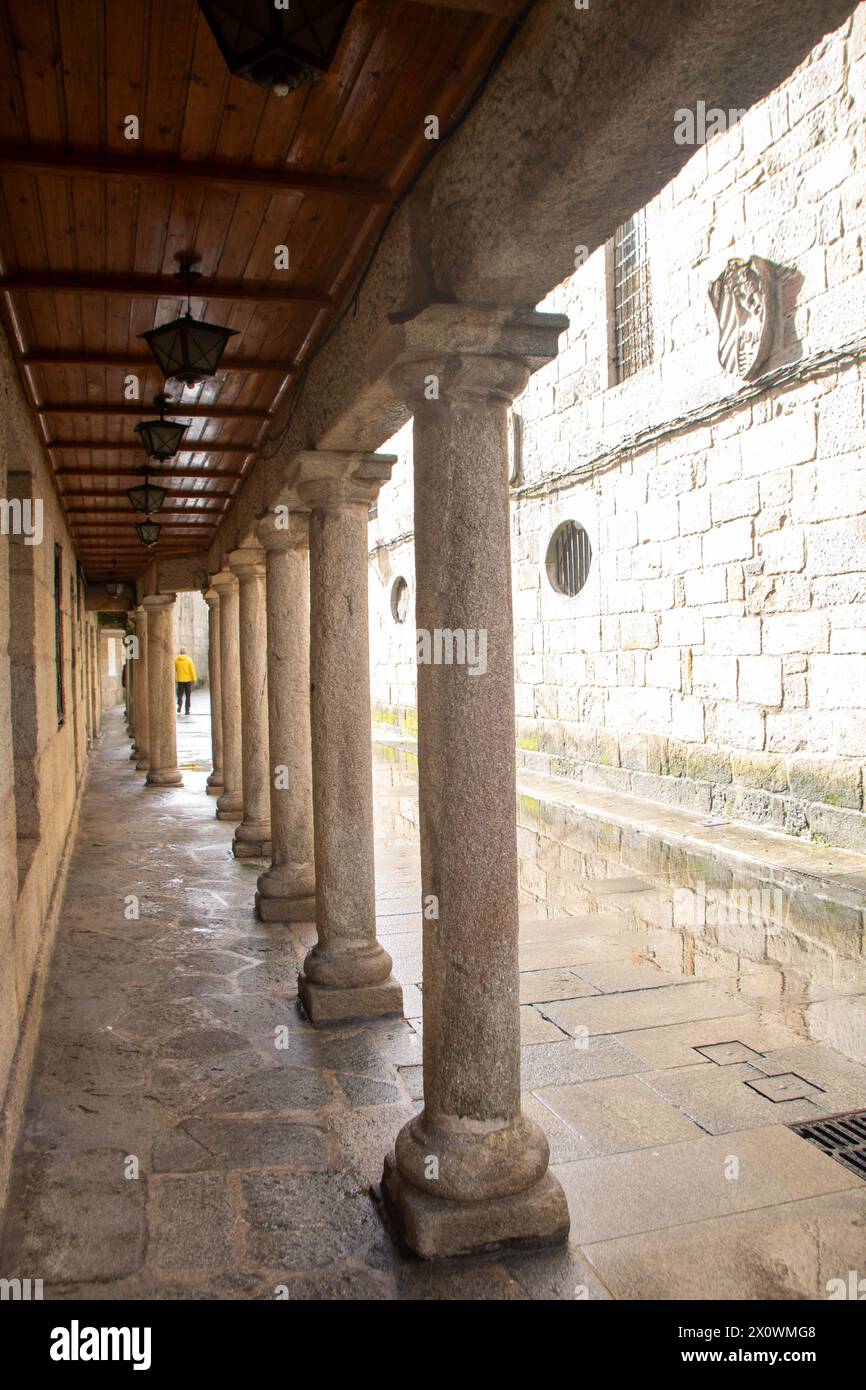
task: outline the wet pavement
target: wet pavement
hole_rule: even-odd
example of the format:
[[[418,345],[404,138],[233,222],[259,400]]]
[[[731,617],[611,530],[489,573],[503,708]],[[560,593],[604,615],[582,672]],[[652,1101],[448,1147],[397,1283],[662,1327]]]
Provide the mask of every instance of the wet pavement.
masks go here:
[[[866,1181],[789,1127],[866,1106],[866,862],[748,831],[750,854],[720,852],[695,819],[691,834],[584,813],[584,790],[549,779],[526,777],[518,808],[522,906],[521,985],[525,1108],[548,1132],[553,1165],[568,1194],[573,1230],[567,1250],[425,1265],[391,1244],[373,1195],[385,1152],[421,1097],[421,959],[415,758],[405,747],[376,748],[378,925],[404,989],[406,1019],[365,1026],[314,1031],[296,1010],[296,978],[315,927],[263,926],[251,911],[258,863],[231,857],[232,825],[217,821],[204,785],[210,763],[206,692],[197,692],[192,715],[178,721],[184,788],[146,788],[130,762],[120,713],[107,714],[104,743],[94,755],[61,918],[37,1062],[0,1255],[0,1274],[42,1279],[49,1298],[826,1298],[828,1281],[865,1267]]]

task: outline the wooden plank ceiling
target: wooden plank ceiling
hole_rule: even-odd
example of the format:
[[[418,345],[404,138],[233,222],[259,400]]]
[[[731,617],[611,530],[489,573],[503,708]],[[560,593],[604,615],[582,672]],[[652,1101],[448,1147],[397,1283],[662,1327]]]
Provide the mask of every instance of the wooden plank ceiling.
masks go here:
[[[86,575],[91,580],[139,575],[153,556],[207,546],[265,435],[273,412],[351,290],[396,200],[437,146],[424,137],[424,117],[435,112],[443,135],[476,88],[508,31],[517,0],[357,0],[330,71],[317,82],[281,98],[231,76],[195,0],[5,0],[0,15],[0,282],[5,316]],[[138,335],[185,312],[186,298],[175,276],[180,261],[194,256],[198,272],[191,313],[235,329],[217,376],[192,390],[168,383],[172,418],[190,421],[182,451],[167,465],[154,464],[151,479],[167,489],[159,546],[149,551],[139,543],[125,490],[141,481],[145,458],[133,425],[149,415],[164,379]],[[124,380],[132,372],[140,379],[140,404],[124,399]],[[275,269],[274,247],[289,246],[289,270]],[[125,139],[124,120],[138,115],[140,139]]]

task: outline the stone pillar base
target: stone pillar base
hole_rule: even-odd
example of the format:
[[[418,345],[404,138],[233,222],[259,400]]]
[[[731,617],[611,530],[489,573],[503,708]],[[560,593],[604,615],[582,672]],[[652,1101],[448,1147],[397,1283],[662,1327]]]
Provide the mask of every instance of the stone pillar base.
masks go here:
[[[206,785],[207,794],[218,796],[222,795],[224,788],[224,784],[221,776],[215,778],[213,773],[207,778]]]
[[[271,841],[258,841],[240,840],[235,836],[232,846],[233,856],[239,859],[256,858],[271,858]]]
[[[386,1157],[381,1191],[385,1206],[400,1236],[408,1247],[424,1260],[474,1254],[505,1248],[542,1248],[562,1243],[568,1238],[569,1214],[565,1195],[559,1181],[549,1172],[528,1189],[506,1197],[469,1202],[438,1198],[421,1191],[401,1177],[392,1153]],[[435,1187],[435,1180],[430,1180],[431,1194]]]
[[[216,813],[216,818],[225,821],[239,823],[242,819],[242,811],[226,810],[217,808]]]
[[[182,784],[182,773],[176,768],[149,770],[146,780],[146,785],[169,786]]]
[[[269,897],[257,891],[255,895],[255,909],[257,918],[261,921],[270,922],[294,922],[299,921],[314,922],[316,918],[315,895],[293,897]]]
[[[150,767],[148,758],[140,758],[136,763],[135,770],[144,771],[148,771]],[[95,739],[91,739],[90,746],[95,745]]]
[[[298,979],[298,996],[305,1013],[313,1026],[325,1026],[336,1023],[360,1021],[365,1019],[395,1015],[402,1016],[403,1003],[402,988],[392,975],[380,984],[345,988],[336,988],[313,983],[301,972]]]

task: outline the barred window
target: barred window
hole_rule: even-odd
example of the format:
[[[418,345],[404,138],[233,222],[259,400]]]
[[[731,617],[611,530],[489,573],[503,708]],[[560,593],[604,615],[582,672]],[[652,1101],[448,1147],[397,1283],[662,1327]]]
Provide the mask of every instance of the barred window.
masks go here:
[[[568,520],[558,526],[551,537],[546,554],[546,568],[549,581],[557,593],[573,598],[581,591],[588,579],[592,556],[592,551],[588,535],[583,526],[573,520]]]
[[[641,210],[622,225],[615,234],[613,272],[614,344],[617,381],[623,382],[653,361],[652,308],[645,211]]]

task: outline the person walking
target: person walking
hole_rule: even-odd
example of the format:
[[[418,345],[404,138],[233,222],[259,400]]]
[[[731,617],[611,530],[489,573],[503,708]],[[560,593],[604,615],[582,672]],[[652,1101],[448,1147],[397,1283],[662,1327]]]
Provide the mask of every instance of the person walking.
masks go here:
[[[182,705],[185,701],[185,714],[190,715],[190,704],[192,687],[197,678],[194,664],[185,647],[181,647],[179,653],[175,658],[175,669],[177,704],[177,714],[181,713]]]

